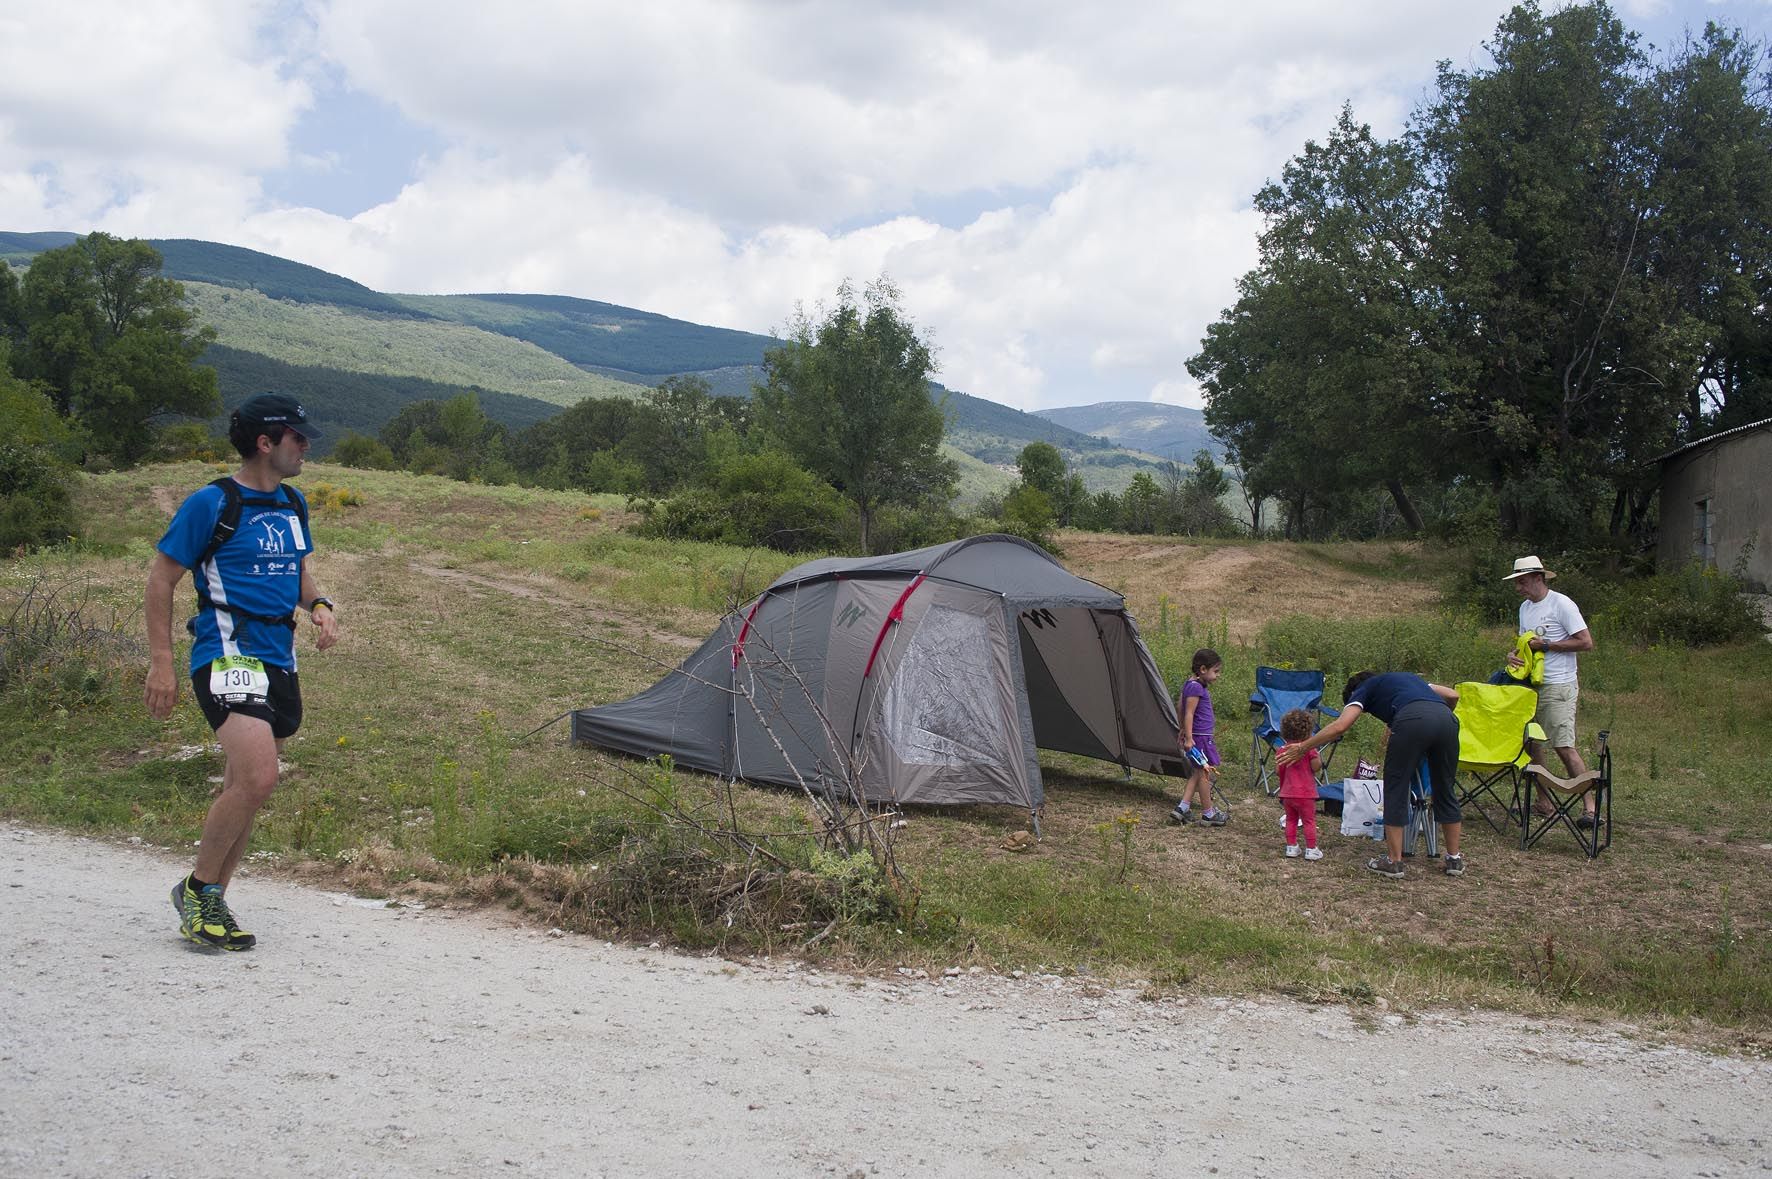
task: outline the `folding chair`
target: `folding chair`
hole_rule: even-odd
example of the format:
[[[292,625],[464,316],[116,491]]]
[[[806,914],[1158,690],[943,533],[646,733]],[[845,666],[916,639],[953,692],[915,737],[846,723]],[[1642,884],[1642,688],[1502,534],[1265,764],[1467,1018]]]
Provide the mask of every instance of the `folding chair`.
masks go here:
[[[1249,698],[1253,724],[1250,788],[1262,787],[1269,796],[1277,794],[1279,787],[1277,767],[1273,763],[1273,754],[1285,742],[1280,733],[1280,720],[1289,711],[1300,708],[1312,713],[1312,734],[1321,727],[1321,718],[1338,716],[1340,711],[1323,705],[1325,674],[1314,670],[1291,670],[1259,666],[1256,670],[1255,687]],[[1318,776],[1319,786],[1328,779],[1328,768],[1335,748],[1322,749]]]
[[[1432,810],[1432,784],[1427,762],[1424,758],[1417,766],[1410,788],[1409,808],[1404,837],[1404,854],[1412,857],[1418,842],[1425,840],[1428,858],[1438,858],[1438,833]]]
[[[1458,791],[1459,807],[1475,809],[1497,833],[1503,833],[1521,809],[1522,786],[1519,772],[1529,761],[1525,746],[1537,704],[1537,692],[1523,685],[1468,682],[1455,685],[1460,697],[1454,709],[1460,724],[1460,746],[1458,770],[1462,778]]]
[[[1612,762],[1609,747],[1609,731],[1599,731],[1597,766],[1572,779],[1562,779],[1537,763],[1525,766],[1521,848],[1529,848],[1550,831],[1562,827],[1573,835],[1589,860],[1610,846],[1612,827]],[[1595,802],[1594,825],[1584,829],[1578,819],[1585,814],[1584,799],[1591,794]],[[1534,790],[1553,807],[1549,816],[1536,816],[1532,810]]]

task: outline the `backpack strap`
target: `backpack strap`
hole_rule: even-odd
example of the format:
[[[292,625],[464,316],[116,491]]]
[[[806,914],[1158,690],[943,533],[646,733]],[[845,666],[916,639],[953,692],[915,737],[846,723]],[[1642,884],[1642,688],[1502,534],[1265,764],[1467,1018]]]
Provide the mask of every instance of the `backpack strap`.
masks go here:
[[[280,483],[281,499],[274,494],[243,495],[239,485],[231,477],[223,476],[209,484],[223,491],[224,502],[209,541],[193,568],[195,572],[211,561],[219,550],[231,540],[237,532],[243,505],[249,504],[256,507],[280,507],[294,510],[300,521],[304,536],[308,535],[308,507],[304,497],[294,487]],[[230,613],[235,618],[296,628],[295,615],[269,616],[246,611],[234,606],[217,604],[210,597],[205,579],[200,576],[193,576],[200,608]]]
[[[212,536],[193,567],[197,569],[208,563],[237,531],[242,505],[242,498],[239,486],[230,476],[214,479],[210,485],[223,491],[224,502],[215,524]]]

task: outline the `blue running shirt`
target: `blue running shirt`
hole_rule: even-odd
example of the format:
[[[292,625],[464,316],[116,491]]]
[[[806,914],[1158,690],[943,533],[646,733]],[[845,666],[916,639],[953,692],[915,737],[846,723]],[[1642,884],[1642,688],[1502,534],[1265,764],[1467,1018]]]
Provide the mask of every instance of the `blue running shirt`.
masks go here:
[[[270,494],[237,485],[243,499],[277,499],[291,506],[276,508],[242,503],[236,533],[200,568],[192,568],[209,544],[227,497],[221,488],[208,484],[188,497],[178,510],[156,549],[192,572],[193,580],[201,579],[213,603],[268,617],[289,617],[299,605],[302,560],[312,552],[312,541],[301,523],[301,512],[294,506],[302,493],[285,483]],[[256,621],[200,605],[189,626],[193,636],[192,671],[223,655],[245,655],[285,669],[296,670],[293,629],[285,624]]]

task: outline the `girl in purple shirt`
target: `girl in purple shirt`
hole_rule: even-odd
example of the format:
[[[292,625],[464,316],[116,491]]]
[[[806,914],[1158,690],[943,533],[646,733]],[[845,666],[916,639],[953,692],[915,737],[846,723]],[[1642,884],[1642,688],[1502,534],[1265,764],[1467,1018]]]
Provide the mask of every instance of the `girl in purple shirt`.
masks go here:
[[[1181,719],[1181,747],[1196,767],[1184,787],[1182,797],[1169,818],[1174,822],[1187,825],[1194,818],[1189,802],[1197,795],[1202,809],[1200,820],[1209,826],[1223,826],[1228,820],[1228,814],[1214,805],[1211,792],[1211,779],[1216,775],[1220,760],[1214,739],[1215,719],[1209,688],[1222,674],[1222,658],[1212,649],[1199,649],[1193,656],[1192,673],[1181,691],[1177,704]]]

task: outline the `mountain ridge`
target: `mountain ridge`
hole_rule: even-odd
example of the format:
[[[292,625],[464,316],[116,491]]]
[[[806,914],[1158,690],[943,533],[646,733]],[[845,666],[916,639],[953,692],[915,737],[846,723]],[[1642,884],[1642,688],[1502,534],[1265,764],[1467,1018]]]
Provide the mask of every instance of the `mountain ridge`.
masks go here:
[[[300,392],[308,406],[347,429],[372,434],[407,401],[476,393],[489,416],[517,429],[588,396],[636,396],[671,376],[701,376],[720,395],[745,397],[762,374],[763,353],[781,342],[773,336],[706,325],[578,296],[514,293],[431,295],[383,293],[329,271],[255,250],[196,238],[146,239],[161,255],[163,276],[182,282],[218,339],[202,362],[216,369],[224,403],[231,408],[274,379]],[[1127,407],[1156,403],[1104,403],[1030,413],[932,382],[932,395],[948,399],[950,444],[1001,474],[1001,491],[1012,484],[1014,459],[1029,442],[1046,441],[1057,447],[1092,490],[1122,490],[1136,472],[1155,468],[1170,448],[1189,447],[1176,461],[1189,461],[1204,427],[1173,416],[1198,413],[1164,405],[1142,432]],[[77,234],[0,232],[0,259],[25,266],[36,253],[73,243]]]

